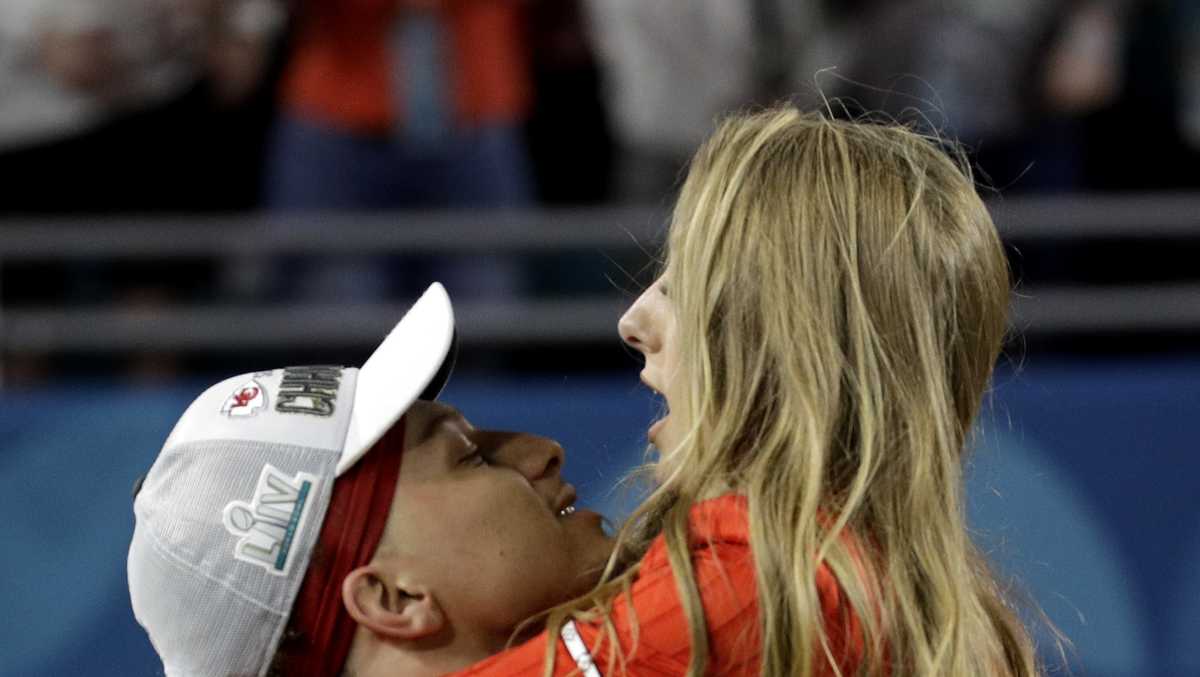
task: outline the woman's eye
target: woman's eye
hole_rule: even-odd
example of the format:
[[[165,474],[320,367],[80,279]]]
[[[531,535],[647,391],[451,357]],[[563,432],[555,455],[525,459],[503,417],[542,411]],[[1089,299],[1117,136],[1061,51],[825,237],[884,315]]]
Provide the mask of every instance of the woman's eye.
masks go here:
[[[668,286],[665,281],[659,283],[659,290],[661,294],[665,296],[669,296],[668,290]]]

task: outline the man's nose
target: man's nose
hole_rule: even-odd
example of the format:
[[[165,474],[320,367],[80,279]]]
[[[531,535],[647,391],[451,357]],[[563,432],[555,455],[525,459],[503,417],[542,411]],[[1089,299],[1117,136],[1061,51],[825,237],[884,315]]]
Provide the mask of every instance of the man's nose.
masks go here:
[[[486,432],[482,435],[493,438],[478,441],[481,447],[494,449],[489,460],[493,463],[507,466],[517,471],[532,483],[545,479],[558,479],[564,462],[565,452],[559,443],[551,439],[525,433],[499,432]]]

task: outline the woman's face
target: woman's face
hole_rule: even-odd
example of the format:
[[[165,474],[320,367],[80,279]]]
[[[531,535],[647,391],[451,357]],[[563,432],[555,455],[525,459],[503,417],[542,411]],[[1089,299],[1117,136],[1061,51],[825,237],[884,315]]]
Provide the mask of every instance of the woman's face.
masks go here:
[[[677,447],[683,438],[684,424],[681,416],[670,414],[675,407],[683,405],[683,381],[679,372],[680,365],[676,314],[664,278],[659,278],[640,296],[620,319],[618,325],[620,336],[625,343],[642,353],[645,359],[645,366],[641,373],[641,379],[646,385],[666,400],[666,411],[663,417],[653,423],[648,432],[649,441],[665,456]]]

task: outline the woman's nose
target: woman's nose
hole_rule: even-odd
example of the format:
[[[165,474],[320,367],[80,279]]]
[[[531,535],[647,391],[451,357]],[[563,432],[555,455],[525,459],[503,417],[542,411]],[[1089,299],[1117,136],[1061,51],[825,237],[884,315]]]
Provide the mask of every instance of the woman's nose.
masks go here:
[[[648,311],[647,294],[651,292],[647,289],[620,318],[618,324],[619,335],[626,344],[644,354],[657,351],[658,347],[656,336],[650,323],[650,315]]]

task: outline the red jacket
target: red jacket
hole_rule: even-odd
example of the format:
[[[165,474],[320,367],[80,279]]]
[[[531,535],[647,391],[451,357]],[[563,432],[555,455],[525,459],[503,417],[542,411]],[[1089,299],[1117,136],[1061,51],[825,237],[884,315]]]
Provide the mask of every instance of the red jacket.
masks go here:
[[[727,495],[695,505],[691,511],[689,544],[709,634],[709,674],[758,676],[761,656],[754,563],[748,536],[748,517],[745,497]],[[690,653],[689,631],[668,560],[664,538],[660,536],[651,544],[631,591],[638,632],[634,647],[629,605],[622,595],[613,604],[612,618],[625,654],[625,669],[628,676],[685,674]],[[826,566],[818,568],[817,585],[825,622],[835,655],[841,657],[842,674],[853,674],[862,658],[862,632],[844,599],[836,579]],[[568,625],[556,643],[557,657],[554,674],[589,677],[621,675],[621,664],[609,665],[606,646],[591,652],[604,631],[600,625],[576,622]],[[544,634],[457,673],[455,677],[480,677],[542,674],[548,637]],[[583,670],[591,662],[596,671]]]

